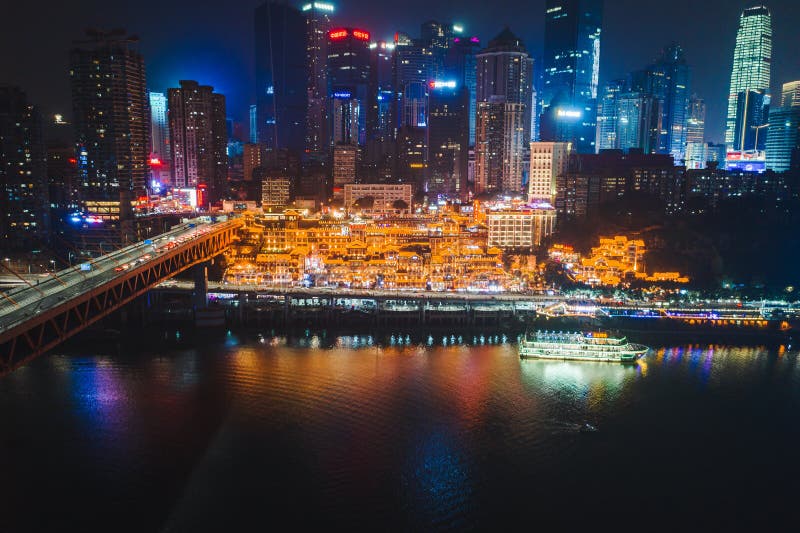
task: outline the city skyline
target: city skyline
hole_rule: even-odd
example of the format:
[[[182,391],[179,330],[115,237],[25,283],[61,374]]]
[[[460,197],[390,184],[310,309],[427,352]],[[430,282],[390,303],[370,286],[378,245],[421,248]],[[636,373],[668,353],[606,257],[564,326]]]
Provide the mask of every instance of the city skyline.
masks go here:
[[[115,6],[112,11],[92,0],[84,0],[63,14],[57,5],[52,11],[58,27],[44,21],[45,39],[25,22],[32,19],[24,6],[14,6],[5,21],[14,21],[14,26],[3,27],[4,46],[29,50],[29,62],[10,56],[2,59],[3,82],[20,85],[45,116],[58,112],[71,117],[67,52],[72,40],[82,37],[75,27],[95,26],[105,28],[124,26],[127,31],[141,38],[140,50],[145,59],[149,91],[164,91],[181,79],[194,79],[213,86],[228,99],[229,116],[238,121],[246,122],[249,105],[254,102],[253,41],[253,12],[261,2],[253,1],[211,16],[205,8],[196,9],[192,18],[181,17],[185,22],[174,27],[197,36],[188,42],[183,31],[162,32],[163,22],[181,9],[179,5],[132,11],[124,6]],[[707,101],[706,139],[718,142],[723,140],[729,78],[739,15],[743,9],[757,3],[711,1],[700,14],[692,9],[688,2],[642,6],[637,2],[623,0],[609,3],[605,9],[601,53],[600,84],[615,79],[652,62],[663,47],[676,40],[684,50],[693,75],[693,91]],[[421,23],[429,19],[451,20],[463,25],[467,34],[480,36],[483,46],[506,25],[521,38],[536,59],[542,59],[545,1],[537,2],[520,9],[511,1],[492,6],[492,18],[474,2],[463,2],[457,10],[444,6],[431,6],[412,1],[404,8],[387,13],[385,9],[355,1],[337,3],[333,24],[361,26],[373,34],[373,40],[389,39],[396,30],[418,36]],[[791,28],[800,23],[800,7],[777,1],[765,3],[772,13],[774,38],[771,92],[778,94],[782,84],[800,77],[800,65],[790,56],[796,39]],[[660,20],[659,24],[629,24],[638,12]],[[708,41],[707,31],[716,31],[719,37]],[[41,65],[35,69],[27,68],[31,63]]]

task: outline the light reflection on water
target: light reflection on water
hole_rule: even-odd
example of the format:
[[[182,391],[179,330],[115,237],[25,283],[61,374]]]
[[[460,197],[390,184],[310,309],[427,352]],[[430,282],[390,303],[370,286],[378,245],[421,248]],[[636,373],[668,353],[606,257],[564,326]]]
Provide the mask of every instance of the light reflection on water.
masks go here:
[[[677,517],[689,494],[703,500],[711,513],[729,504],[730,462],[777,484],[799,473],[792,445],[800,443],[796,421],[800,400],[797,353],[781,348],[694,345],[657,347],[636,365],[520,360],[512,339],[490,332],[451,334],[401,333],[332,335],[320,332],[299,335],[226,333],[220,341],[191,348],[97,356],[50,356],[0,381],[0,411],[8,437],[0,439],[0,467],[17,491],[0,491],[0,514],[47,522],[34,512],[33,501],[51,501],[74,529],[109,529],[103,519],[135,507],[143,510],[129,523],[132,530],[155,530],[168,523],[173,531],[226,529],[225,517],[293,517],[299,525],[340,524],[407,529],[493,525],[496,516],[523,517],[534,506],[539,514],[569,513],[562,495],[578,486],[604,493],[626,491],[635,479],[638,494],[682,494],[670,504]],[[772,444],[769,456],[753,455],[753,435]],[[58,458],[43,460],[40,442],[58,442]],[[96,515],[77,512],[86,496],[104,510]],[[604,500],[584,501],[579,494],[569,501],[602,512]],[[596,435],[581,435],[580,427],[587,420],[601,429]],[[704,473],[693,487],[684,480],[698,472]],[[714,453],[687,453],[699,445]],[[645,514],[652,501],[638,501]],[[644,464],[652,476],[640,476]]]

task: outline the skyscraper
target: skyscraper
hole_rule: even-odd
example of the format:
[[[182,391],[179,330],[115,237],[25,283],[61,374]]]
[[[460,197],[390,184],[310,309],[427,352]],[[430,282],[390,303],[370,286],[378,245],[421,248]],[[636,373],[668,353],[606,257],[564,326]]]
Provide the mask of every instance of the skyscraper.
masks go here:
[[[779,172],[800,168],[800,80],[783,84],[781,107],[771,109],[769,116],[769,130],[766,145],[766,165],[767,169]]]
[[[148,106],[144,62],[136,48],[137,38],[126,36],[124,31],[118,30],[107,32],[93,30],[87,32],[88,40],[75,42],[70,54],[70,76],[77,146],[79,193],[83,211],[119,230],[114,237],[119,244],[135,240],[133,218],[132,201],[146,192],[145,186],[148,170],[148,137],[150,121],[147,110]]]
[[[167,117],[167,99],[165,93],[149,92],[150,122],[150,146],[149,153],[150,161],[151,177],[157,184],[168,183],[170,178],[169,164],[171,160],[169,137],[169,127]]]
[[[428,138],[427,191],[461,197],[465,197],[467,190],[467,169],[469,146],[469,92],[466,86],[454,80],[429,82],[429,107]]]
[[[21,250],[30,250],[49,236],[49,212],[46,164],[47,158],[42,138],[41,118],[36,108],[28,102],[25,93],[17,87],[0,86],[0,251]]]
[[[767,90],[748,90],[738,93],[737,98],[736,121],[734,127],[734,138],[731,146],[734,151],[764,151],[766,144],[769,110],[769,96]]]
[[[308,71],[307,88],[306,139],[306,153],[308,158],[318,161],[323,161],[327,158],[329,151],[327,103],[328,90],[327,71],[327,35],[330,28],[330,16],[334,11],[334,5],[326,2],[310,2],[302,6],[302,11],[306,19],[306,62]]]
[[[660,111],[660,100],[653,96],[638,92],[627,92],[619,95],[617,99],[617,115],[616,148],[626,151],[633,149],[640,150],[645,153],[658,153],[660,135],[663,129],[661,125],[662,115]]]
[[[618,148],[617,137],[617,108],[619,95],[626,91],[627,81],[623,79],[609,81],[603,88],[599,97],[597,123],[597,151]]]
[[[475,146],[476,117],[477,113],[477,67],[476,54],[481,46],[478,37],[455,37],[446,59],[445,77],[465,86],[469,94],[469,146]]]
[[[688,109],[686,143],[704,143],[705,127],[706,105],[704,100],[695,95],[690,98]]]
[[[475,192],[496,191],[522,192],[525,142],[531,140],[525,133],[526,113],[530,113],[532,66],[527,52],[520,39],[511,32],[507,27],[490,42],[488,46],[477,54],[477,98]]]
[[[659,100],[661,116],[661,129],[656,149],[657,153],[670,154],[677,163],[683,162],[685,152],[690,73],[683,49],[674,43],[664,48],[655,62],[632,76],[631,89],[654,97]]]
[[[172,88],[168,90],[170,135],[172,140],[172,163],[173,185],[178,188],[186,188],[207,189],[208,197],[202,202],[198,193],[198,203],[205,205],[219,200],[223,194],[227,176],[227,159],[226,155],[227,139],[224,96],[213,92],[212,86],[199,85],[196,81],[180,80],[180,88]]]
[[[342,143],[354,144],[363,147],[366,143],[367,108],[369,99],[370,75],[370,52],[369,48],[370,34],[364,30],[352,28],[336,28],[328,31],[328,53],[327,58],[329,94],[333,127],[331,136],[333,144]]]
[[[530,142],[530,166],[528,196],[529,202],[536,204],[547,204],[554,207],[556,191],[556,179],[568,170],[569,160],[572,147],[570,143],[545,142]]]
[[[726,124],[725,143],[730,146],[734,146],[736,124],[742,122],[737,116],[737,110],[744,108],[739,105],[739,98],[742,93],[747,94],[751,91],[763,91],[768,94],[770,86],[770,78],[772,55],[772,28],[770,11],[764,6],[756,6],[744,10],[740,17],[736,40],[731,77]]]
[[[270,0],[255,9],[255,59],[257,123],[258,142],[263,143],[268,151],[287,149],[298,155],[304,152],[306,142],[306,119],[308,108],[307,104],[309,80],[307,64],[307,38],[306,19],[299,10],[281,2]]]
[[[547,0],[545,18],[543,79],[541,94],[543,113],[539,132],[543,141],[559,141],[572,142],[578,153],[595,153],[596,103],[599,79],[600,53],[600,43],[603,9],[603,0]]]

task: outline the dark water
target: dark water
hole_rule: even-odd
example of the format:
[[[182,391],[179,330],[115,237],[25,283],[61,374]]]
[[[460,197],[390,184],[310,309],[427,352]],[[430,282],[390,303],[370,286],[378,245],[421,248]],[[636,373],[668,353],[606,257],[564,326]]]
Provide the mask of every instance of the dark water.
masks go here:
[[[617,530],[797,530],[800,489],[800,374],[796,352],[782,348],[703,346],[659,347],[635,368],[608,364],[519,361],[515,347],[489,335],[476,346],[443,345],[441,336],[403,346],[365,336],[290,341],[280,338],[233,335],[192,348],[178,344],[141,352],[139,348],[85,348],[82,355],[51,355],[0,380],[0,531],[260,531],[307,528],[393,530],[492,529],[513,524],[524,530],[611,526]],[[579,428],[587,420],[600,431],[581,434]]]

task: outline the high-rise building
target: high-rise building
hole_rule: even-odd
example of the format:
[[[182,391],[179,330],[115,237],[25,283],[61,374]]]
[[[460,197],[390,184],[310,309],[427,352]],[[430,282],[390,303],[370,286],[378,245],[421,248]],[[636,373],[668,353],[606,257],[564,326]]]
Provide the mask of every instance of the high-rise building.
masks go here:
[[[47,176],[47,156],[42,139],[42,125],[38,109],[29,103],[24,92],[17,87],[0,86],[0,251],[23,250],[29,251],[49,237],[50,225]]]
[[[597,99],[600,59],[600,44],[603,10],[603,0],[546,0],[543,78],[541,95],[543,111],[540,127],[541,140],[550,141],[572,142],[578,153],[595,153]]]
[[[734,126],[734,138],[731,146],[734,151],[763,151],[766,145],[769,111],[769,96],[766,90],[747,90],[737,94],[736,122]]]
[[[429,73],[437,79],[441,79],[444,73],[444,67],[447,53],[452,44],[456,33],[452,23],[444,23],[432,20],[429,20],[421,24],[420,40],[431,52],[433,60],[433,70]]]
[[[169,141],[169,130],[167,118],[167,99],[165,93],[149,92],[149,99],[151,119],[150,124],[150,157],[166,161],[170,160]]]
[[[567,172],[572,148],[571,143],[549,142],[530,142],[530,166],[528,196],[529,202],[536,204],[546,204],[553,206],[555,201],[557,177]]]
[[[466,86],[455,80],[438,80],[429,82],[429,107],[428,136],[427,191],[464,198],[467,191],[467,169],[469,146],[469,92]]]
[[[251,104],[249,108],[249,141],[252,145],[258,143],[258,119],[257,104]]]
[[[530,114],[532,66],[524,44],[506,27],[482,50],[477,54],[477,81],[476,160],[475,192],[494,191],[522,192],[525,149],[530,133],[526,134],[526,125],[531,125],[525,114]]]
[[[93,30],[87,32],[87,40],[75,42],[70,54],[70,76],[76,136],[79,192],[82,209],[96,220],[102,220],[107,229],[114,229],[113,241],[117,244],[135,241],[132,204],[135,199],[145,194],[148,171],[148,136],[150,122],[143,57],[136,51],[137,38],[126,36],[124,31],[118,30],[107,32]]]
[[[334,28],[327,33],[328,49],[327,61],[329,84],[329,94],[333,124],[331,139],[333,143],[348,143],[364,146],[366,142],[367,109],[369,100],[370,74],[370,52],[369,48],[370,36],[368,31],[352,28]]]
[[[778,172],[783,172],[793,169],[800,168],[800,80],[783,84],[781,107],[771,109],[769,115],[769,130],[766,145],[766,168]]]
[[[616,148],[626,151],[635,150],[640,150],[646,154],[658,153],[660,135],[663,130],[661,121],[663,116],[660,110],[661,101],[653,96],[638,92],[626,92],[617,96],[617,113]]]
[[[704,143],[705,127],[706,105],[704,100],[693,94],[689,101],[687,116],[686,143]]]
[[[477,106],[477,65],[476,54],[481,46],[478,37],[455,37],[445,60],[445,78],[453,80],[467,88],[469,99],[469,145],[474,147],[475,141]]]
[[[255,59],[257,122],[257,141],[265,145],[267,150],[287,149],[298,155],[303,153],[306,143],[307,92],[309,81],[307,62],[307,22],[300,10],[277,0],[270,0],[255,9]]]
[[[756,6],[744,10],[740,17],[736,40],[731,77],[726,124],[725,143],[733,147],[736,137],[735,132],[737,122],[742,122],[737,116],[737,110],[742,109],[739,103],[739,98],[742,93],[747,94],[751,91],[769,91],[771,79],[772,45],[772,35],[771,14],[766,6]]]
[[[677,163],[683,162],[686,140],[687,118],[687,110],[689,98],[690,71],[682,48],[674,43],[664,48],[654,63],[632,75],[631,90],[655,97],[659,102],[661,117],[661,130],[656,148],[656,153],[671,154]]]
[[[599,97],[597,121],[597,151],[618,148],[617,135],[617,113],[618,99],[619,95],[625,92],[627,87],[627,81],[623,79],[609,81],[603,88]]]
[[[307,88],[306,139],[306,153],[308,158],[323,162],[329,154],[328,121],[327,109],[328,83],[327,56],[328,32],[330,28],[330,17],[335,9],[333,4],[325,2],[310,2],[302,6],[302,11],[306,19],[306,62],[308,71]]]
[[[367,135],[366,158],[364,166],[366,175],[370,181],[385,181],[390,178],[394,172],[395,158],[395,145],[396,129],[393,121],[394,99],[394,93],[392,87],[393,79],[394,43],[380,42],[370,43],[370,55],[371,53],[369,99],[367,113]]]
[[[253,171],[262,165],[263,147],[257,143],[248,143],[243,146],[243,177],[244,181],[253,181]]]
[[[173,187],[180,188],[206,189],[208,194],[205,203],[218,201],[223,195],[227,177],[227,138],[224,96],[213,92],[213,87],[199,84],[195,81],[181,79],[179,88],[168,89],[170,135],[172,140],[172,163]]]
[[[358,157],[358,148],[350,144],[339,144],[334,146],[333,151],[333,194],[334,198],[343,198],[344,190],[344,185],[356,182],[356,172]]]

